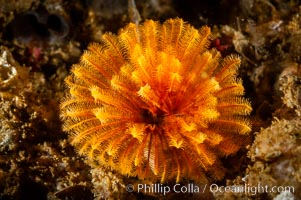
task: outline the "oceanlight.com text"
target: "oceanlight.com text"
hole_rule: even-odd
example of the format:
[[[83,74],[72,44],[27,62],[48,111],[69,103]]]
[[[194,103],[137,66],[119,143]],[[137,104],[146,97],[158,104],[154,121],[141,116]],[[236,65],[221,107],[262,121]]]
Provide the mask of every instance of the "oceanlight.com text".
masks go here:
[[[220,193],[244,193],[252,195],[255,195],[261,193],[279,193],[287,191],[293,193],[295,192],[295,190],[293,186],[273,186],[257,184],[258,185],[252,185],[248,184],[242,185],[222,186],[218,186],[217,184],[211,184],[209,188],[210,192],[215,193],[219,192]]]

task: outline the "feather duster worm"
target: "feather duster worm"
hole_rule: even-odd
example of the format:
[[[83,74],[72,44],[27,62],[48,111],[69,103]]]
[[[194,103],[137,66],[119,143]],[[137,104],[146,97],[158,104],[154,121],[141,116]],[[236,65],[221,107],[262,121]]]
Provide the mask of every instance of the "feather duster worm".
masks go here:
[[[162,182],[171,181],[179,181],[184,178],[195,180],[203,180],[208,173],[216,179],[220,179],[224,176],[223,167],[219,158],[237,152],[251,129],[247,116],[251,111],[250,103],[242,97],[244,90],[241,80],[236,77],[240,61],[238,57],[232,55],[222,59],[220,53],[214,49],[208,50],[210,30],[207,26],[197,30],[180,19],[170,19],[162,24],[149,20],[140,25],[130,24],[120,31],[118,35],[104,34],[100,44],[91,44],[81,58],[80,63],[73,66],[71,75],[65,79],[70,93],[61,104],[61,116],[64,122],[63,127],[70,135],[71,141],[81,155],[87,156],[91,162],[96,162],[102,166],[108,167],[122,174],[130,176],[136,176],[141,179],[158,180]]]

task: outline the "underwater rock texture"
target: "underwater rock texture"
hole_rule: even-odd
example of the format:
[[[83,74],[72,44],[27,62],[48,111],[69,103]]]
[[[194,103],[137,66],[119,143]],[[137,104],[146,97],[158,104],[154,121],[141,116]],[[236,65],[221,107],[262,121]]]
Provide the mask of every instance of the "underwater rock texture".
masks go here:
[[[254,163],[247,171],[247,182],[251,185],[256,185],[259,183],[263,185],[278,186],[293,186],[294,188],[296,198],[301,198],[300,193],[296,192],[301,190],[301,167],[300,169],[301,159],[300,155],[301,151],[301,118],[294,118],[296,119],[288,120],[282,119],[273,121],[271,126],[262,130],[258,133],[249,153],[250,158]],[[270,192],[267,196],[274,197],[279,193]]]

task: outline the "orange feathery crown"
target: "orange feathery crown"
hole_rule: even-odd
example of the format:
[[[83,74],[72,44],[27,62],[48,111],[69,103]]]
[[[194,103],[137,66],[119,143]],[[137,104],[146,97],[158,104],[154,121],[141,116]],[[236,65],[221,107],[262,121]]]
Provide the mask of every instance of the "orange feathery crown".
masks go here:
[[[70,135],[71,141],[81,155],[87,156],[89,160],[102,166],[108,167],[122,174],[130,176],[136,176],[141,179],[159,180],[163,182],[174,180],[178,182],[184,178],[192,180],[202,180],[207,172],[216,179],[220,179],[224,176],[223,167],[219,158],[236,152],[242,147],[243,141],[251,130],[250,124],[247,118],[252,109],[249,102],[242,97],[244,90],[241,79],[236,77],[240,61],[238,57],[232,55],[222,59],[220,53],[214,49],[208,50],[210,34],[210,29],[205,26],[198,30],[178,18],[168,20],[162,24],[149,19],[141,25],[131,23],[121,30],[117,36],[109,33],[104,34],[100,44],[91,44],[83,55],[79,64],[73,66],[71,75],[67,77],[66,82],[70,93],[63,101],[61,105],[61,116],[64,122],[63,127]]]

